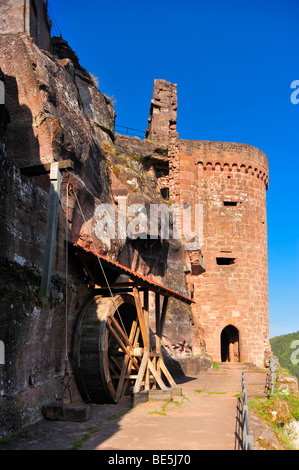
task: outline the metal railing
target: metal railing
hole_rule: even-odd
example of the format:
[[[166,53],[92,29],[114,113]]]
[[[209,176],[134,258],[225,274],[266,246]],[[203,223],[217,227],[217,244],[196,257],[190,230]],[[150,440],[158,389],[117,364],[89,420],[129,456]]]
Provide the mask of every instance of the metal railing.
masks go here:
[[[119,125],[115,125],[115,133],[120,133],[118,134],[124,135],[128,137],[136,137],[143,140],[145,137],[145,131],[140,130]]]
[[[247,393],[245,381],[244,376],[244,371],[242,371],[242,392],[241,396],[242,410],[242,449],[245,450],[253,450],[253,435],[250,434],[249,421],[248,411],[247,398]]]
[[[270,356],[269,365],[269,371],[267,372],[266,383],[266,394],[267,392],[269,398],[274,396],[274,388],[275,374],[277,371],[277,358],[274,356]]]

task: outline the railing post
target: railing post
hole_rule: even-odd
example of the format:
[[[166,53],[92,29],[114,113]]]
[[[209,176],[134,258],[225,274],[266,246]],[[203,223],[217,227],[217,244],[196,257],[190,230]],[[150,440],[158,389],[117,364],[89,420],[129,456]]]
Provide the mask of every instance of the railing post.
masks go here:
[[[242,449],[245,450],[253,450],[253,437],[250,433],[249,424],[248,407],[247,402],[247,393],[244,376],[244,371],[242,371],[242,391],[241,395],[242,403]]]
[[[276,368],[276,359],[274,356],[270,356],[269,366],[270,372],[270,381],[271,387],[270,396],[273,397],[274,395],[274,384]],[[270,388],[268,384],[268,391],[269,389]]]

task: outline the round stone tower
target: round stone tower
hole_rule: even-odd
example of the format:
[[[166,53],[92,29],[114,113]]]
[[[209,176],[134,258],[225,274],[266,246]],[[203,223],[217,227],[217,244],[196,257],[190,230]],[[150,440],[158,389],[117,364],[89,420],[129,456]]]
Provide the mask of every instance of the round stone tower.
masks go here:
[[[254,147],[242,144],[204,141],[180,141],[180,168],[188,157],[192,156],[194,164],[197,168],[197,202],[203,206],[203,237],[202,252],[206,270],[202,275],[193,277],[197,315],[203,328],[207,350],[215,361],[246,362],[253,362],[259,366],[264,366],[265,352],[269,350],[268,288],[267,242],[266,191],[268,187],[268,161],[266,155]]]

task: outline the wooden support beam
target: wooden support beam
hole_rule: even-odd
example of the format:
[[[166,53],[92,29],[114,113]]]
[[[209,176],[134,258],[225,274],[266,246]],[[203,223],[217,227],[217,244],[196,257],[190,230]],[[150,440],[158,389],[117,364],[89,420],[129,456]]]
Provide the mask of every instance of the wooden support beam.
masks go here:
[[[51,288],[51,282],[52,270],[55,246],[58,215],[58,209],[62,176],[61,171],[60,173],[58,162],[56,162],[51,164],[50,179],[51,183],[49,199],[48,214],[46,234],[44,254],[42,271],[41,290],[41,295],[44,296],[49,297]]]
[[[160,354],[161,352],[161,343],[160,324],[160,295],[159,293],[155,293],[155,311],[156,331],[156,350],[157,354]]]
[[[112,289],[120,289],[129,288],[133,288],[133,282],[125,282],[123,283],[113,283],[109,284],[109,287]],[[93,287],[94,289],[101,290],[107,290],[107,285],[102,285],[95,284]]]
[[[44,254],[42,272],[42,276],[40,292],[42,296],[48,297],[50,296],[52,271],[55,247],[58,215],[58,210],[62,177],[62,171],[74,168],[74,164],[70,159],[65,161],[55,162],[45,165],[37,165],[38,169],[35,167],[30,168],[35,168],[34,173],[36,175],[50,172],[50,182],[51,182],[49,198],[48,214],[46,234]],[[28,167],[23,174],[27,174]]]
[[[143,311],[142,307],[139,293],[138,289],[134,285],[133,290],[133,291],[135,302],[137,313],[138,318],[142,336],[144,348],[147,349],[149,345],[147,337],[146,329],[145,328]]]
[[[150,340],[149,319],[149,293],[148,288],[144,290],[143,298],[143,302],[144,320],[146,332],[148,343],[150,346]],[[146,369],[144,383],[144,388],[146,391],[150,390],[150,376],[148,366]]]
[[[143,304],[144,320],[146,332],[148,343],[149,345],[150,341],[149,324],[149,294],[148,289],[146,289],[144,290],[143,299]]]
[[[141,385],[143,378],[144,375],[147,369],[148,364],[149,360],[149,351],[147,350],[145,350],[144,355],[142,359],[140,367],[136,381],[133,389],[133,393],[138,393],[140,390]]]
[[[150,371],[154,377],[157,383],[161,389],[162,390],[167,390],[168,387],[165,385],[159,373],[154,365],[154,363],[153,365],[150,359],[148,362],[148,367]]]
[[[162,357],[161,356],[160,362],[160,366],[161,370],[165,376],[169,383],[172,389],[173,388],[177,388],[177,385],[167,368],[164,362]]]
[[[41,164],[22,167],[20,169],[21,174],[28,176],[39,176],[45,174],[47,174],[51,172],[51,167],[54,163],[51,163],[47,164]],[[73,161],[68,159],[69,160],[64,160],[57,162],[53,162],[58,164],[58,169],[61,171],[65,171],[69,169],[74,169],[74,163]]]
[[[163,302],[161,315],[160,322],[160,337],[162,338],[164,328],[166,317],[168,302],[168,297],[166,296],[164,296]]]

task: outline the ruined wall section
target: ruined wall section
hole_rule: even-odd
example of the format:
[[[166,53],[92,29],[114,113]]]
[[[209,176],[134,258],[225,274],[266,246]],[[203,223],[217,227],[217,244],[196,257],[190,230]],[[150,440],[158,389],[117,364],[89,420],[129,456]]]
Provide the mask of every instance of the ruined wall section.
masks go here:
[[[155,79],[154,82],[152,98],[151,102],[148,122],[148,126],[145,137],[154,141],[156,145],[168,146],[170,136],[171,132],[176,130],[177,114],[177,85],[160,79]]]
[[[174,202],[179,202],[179,192],[176,182],[179,177],[179,136],[177,132],[177,85],[161,79],[154,79],[153,91],[149,114],[148,125],[145,136],[149,140],[153,141],[156,147],[161,147],[162,151],[164,150],[164,154],[168,156],[167,171],[164,170],[164,176],[160,184],[161,188],[167,188],[169,197]],[[158,169],[155,176],[159,182],[159,166],[157,162],[154,168]]]
[[[197,180],[197,168],[192,157],[181,160],[180,155],[180,140],[177,131],[177,85],[157,78],[154,82],[148,127],[146,133],[146,138],[151,139],[155,147],[160,147],[164,150],[165,168],[167,162],[167,176],[161,184],[168,185],[168,203],[172,205],[173,216],[176,221],[176,226],[180,228],[179,241],[183,248],[181,252],[181,261],[173,259],[173,265],[176,265],[176,269],[181,271],[182,282],[187,283],[189,295],[194,296],[194,278],[204,272],[205,268],[200,246],[194,244],[192,249],[192,242],[196,241],[194,237],[197,219],[195,218],[194,207],[198,201]],[[197,307],[193,306],[190,317],[191,325],[190,331],[192,338],[192,354],[200,358],[199,363],[209,363],[201,326],[198,315],[194,315]],[[154,171],[154,176],[159,183],[161,164],[158,159],[151,157],[150,162]],[[190,220],[184,220],[183,213],[185,207],[191,208]],[[179,329],[183,326],[178,316],[179,322],[175,328]]]
[[[6,104],[10,121],[2,134],[0,180],[1,187],[0,236],[1,275],[0,282],[0,339],[5,345],[5,361],[0,391],[0,436],[40,418],[42,406],[50,401],[61,398],[62,388],[60,380],[64,374],[66,352],[70,353],[68,367],[72,375],[72,342],[77,317],[86,300],[90,296],[85,279],[75,260],[69,258],[68,276],[66,280],[66,232],[69,240],[88,248],[92,244],[102,253],[106,254],[108,249],[97,237],[95,231],[98,221],[96,214],[97,206],[103,202],[113,202],[104,149],[105,143],[112,145],[111,137],[114,126],[115,113],[109,100],[94,86],[90,77],[77,69],[69,58],[58,59],[40,50],[26,34],[0,34],[0,58],[5,78]],[[53,270],[51,295],[47,302],[39,296],[49,200],[49,175],[28,177],[21,173],[21,167],[69,159],[74,162],[75,170],[63,175]],[[73,399],[80,399],[74,377],[71,383]],[[121,246],[116,243],[111,246],[111,256],[117,256]],[[68,288],[68,311],[66,314],[66,281]],[[65,345],[67,317],[68,345]],[[67,208],[66,203],[67,186],[69,190]]]
[[[194,285],[194,297],[197,302],[197,315],[204,329],[204,336],[208,351],[216,361],[221,361],[221,332],[226,325],[233,325],[239,330],[240,360],[253,362],[260,366],[264,365],[265,351],[269,350],[268,290],[266,193],[268,185],[268,159],[260,150],[247,145],[221,142],[193,141],[180,140],[181,156],[181,168],[186,168],[190,165],[190,171],[181,172],[181,198],[192,197],[189,192],[190,182],[197,186],[198,202],[203,204],[203,241],[202,250],[206,268],[206,272],[201,276],[193,277]]]
[[[77,70],[70,59],[56,59],[40,50],[31,39],[24,35],[0,35],[0,58],[6,78],[6,99],[11,119],[6,133],[7,151],[8,158],[19,168],[31,165],[69,159],[75,163],[75,170],[71,176],[73,191],[69,198],[68,218],[70,223],[70,240],[75,242],[79,240],[82,246],[90,246],[90,235],[96,247],[102,252],[106,249],[93,234],[97,223],[95,209],[99,203],[112,201],[104,151],[101,145],[105,142],[112,144],[111,136],[114,129],[115,112],[109,100],[94,86],[90,77]],[[48,193],[49,190],[49,177],[35,177],[35,182]],[[66,194],[66,178],[65,175],[61,191],[64,202]],[[79,203],[85,213],[86,223],[82,219]]]
[[[51,51],[51,22],[48,16],[47,9],[47,2],[43,0],[1,0],[0,9],[0,30],[2,34],[11,34],[26,33],[33,38],[37,45],[42,49],[49,51]]]
[[[114,145],[116,153],[107,155],[111,174],[111,187],[115,197],[125,197],[128,205],[135,204],[145,208],[148,223],[146,234],[141,234],[141,238],[134,240],[128,240],[121,253],[119,259],[121,263],[172,289],[190,297],[190,291],[185,272],[186,260],[186,255],[184,247],[180,240],[174,238],[171,222],[169,226],[170,230],[168,239],[162,239],[160,229],[162,224],[158,223],[159,235],[156,239],[152,235],[150,221],[150,213],[152,205],[169,209],[169,202],[164,200],[153,179],[152,166],[161,165],[161,160],[168,161],[168,155],[161,154],[159,145],[155,141],[143,140],[121,136],[117,136]],[[174,299],[169,300],[168,313],[165,325],[163,340],[165,359],[169,368],[176,367],[174,360],[178,362],[186,373],[196,373],[202,368],[209,368],[211,364],[206,356],[204,345],[200,351],[200,358],[194,354],[199,352],[194,341],[194,319],[190,307]],[[153,332],[155,331],[155,297],[150,294],[150,326]]]
[[[0,59],[6,79],[6,102],[10,117],[5,136],[6,150],[1,156],[1,255],[2,268],[0,282],[1,299],[0,306],[0,340],[5,342],[6,359],[0,395],[1,435],[40,418],[42,406],[51,401],[61,398],[62,389],[60,379],[64,376],[66,351],[69,355],[68,367],[73,379],[71,383],[73,400],[80,399],[73,374],[72,345],[77,318],[91,292],[87,287],[88,276],[79,266],[75,258],[69,257],[68,276],[66,280],[66,239],[81,246],[103,254],[187,295],[188,289],[183,269],[184,260],[181,243],[168,244],[160,240],[151,241],[148,232],[139,241],[115,238],[107,242],[98,236],[97,228],[99,221],[97,210],[102,203],[108,203],[117,212],[117,195],[125,196],[128,204],[143,204],[147,207],[153,202],[162,202],[160,193],[151,185],[152,179],[146,177],[146,170],[141,162],[142,158],[155,155],[157,148],[149,150],[152,142],[146,142],[141,153],[135,149],[138,145],[134,140],[135,151],[122,151],[114,140],[115,112],[111,103],[94,85],[92,78],[78,63],[64,42],[56,42],[55,56],[41,50],[27,34],[0,34]],[[22,174],[22,167],[68,160],[74,161],[74,171],[63,172],[53,270],[51,297],[46,301],[39,296],[45,240],[50,183],[48,175],[28,177]],[[174,301],[166,324],[170,333],[164,342],[165,351],[181,357],[192,354],[192,312]],[[167,159],[159,147],[157,158]]]

